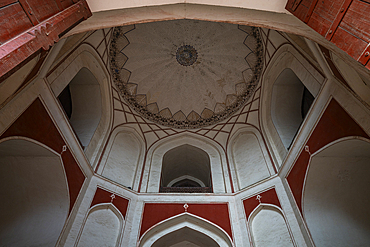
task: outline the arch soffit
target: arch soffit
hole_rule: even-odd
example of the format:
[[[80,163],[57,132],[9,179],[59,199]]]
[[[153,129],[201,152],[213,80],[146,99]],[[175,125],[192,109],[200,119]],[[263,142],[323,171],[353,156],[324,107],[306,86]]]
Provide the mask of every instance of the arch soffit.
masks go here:
[[[339,143],[353,140],[357,140],[362,141],[365,143],[366,143],[370,144],[370,140],[363,137],[353,136],[349,136],[347,137],[341,138],[334,141],[326,145],[315,152],[316,153],[311,154],[306,171],[303,184],[302,193],[302,204],[301,202],[302,208],[302,216],[303,218],[305,214],[304,205],[304,196],[305,194],[307,181],[308,175],[309,172],[312,164],[313,158],[320,156],[321,153],[331,147],[334,146]]]
[[[222,247],[234,247],[233,243],[229,235],[221,228],[217,225],[205,219],[187,212],[171,217],[156,224],[150,228],[143,234],[139,240],[138,247],[148,247],[156,241],[162,237],[170,233],[185,227],[187,227],[206,235],[212,239]]]
[[[214,5],[187,3],[182,2],[173,4],[163,4],[132,7],[128,8],[124,6],[117,6],[108,10],[102,10],[98,12],[94,12],[94,16],[86,22],[69,32],[66,37],[79,33],[99,29],[132,24],[167,20],[188,19],[212,21],[217,22],[221,21],[236,24],[268,28],[272,28],[280,31],[289,32],[308,37],[315,40],[320,40],[321,36],[305,25],[297,20],[292,16],[286,16],[284,11],[280,13],[273,10],[263,9],[258,9],[238,6],[222,5]],[[128,17],[124,20],[116,17],[124,15]],[[283,14],[284,18],[280,18]]]
[[[353,140],[359,140],[368,143],[370,143],[370,140],[366,138],[358,136],[349,136],[341,138],[340,138],[331,142],[318,150],[315,153],[311,154],[311,161],[315,156],[319,156],[321,152],[322,152],[330,147],[342,142]]]
[[[67,37],[77,34],[94,30],[118,26],[168,20],[189,19],[220,22],[224,22],[241,25],[246,25],[264,28],[268,28],[284,32],[295,34],[309,39],[335,52],[347,63],[361,70],[361,74],[366,75],[368,71],[351,58],[335,45],[329,42],[323,37],[303,23],[296,19],[295,17],[282,12],[276,12],[263,9],[243,8],[234,6],[198,4],[190,3],[178,3],[176,4],[161,4],[149,6],[140,6],[131,8],[121,7],[114,9],[100,11],[94,13],[93,17],[82,23],[65,35]],[[122,15],[127,16],[124,21],[121,17]]]
[[[68,195],[68,199],[70,198],[69,191],[68,180],[66,174],[65,167],[64,169],[64,164],[62,159],[61,154],[57,153],[57,152],[46,145],[31,138],[19,136],[11,136],[6,138],[0,139],[0,145],[3,143],[7,142],[5,141],[16,140],[21,140],[26,141],[39,146],[47,150],[59,158],[60,164],[63,171],[64,178],[66,189]]]

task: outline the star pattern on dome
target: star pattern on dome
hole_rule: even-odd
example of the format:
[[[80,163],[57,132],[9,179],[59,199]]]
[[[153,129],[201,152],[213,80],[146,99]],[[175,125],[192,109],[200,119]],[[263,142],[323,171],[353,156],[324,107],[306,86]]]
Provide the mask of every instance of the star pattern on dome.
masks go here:
[[[194,129],[214,124],[227,118],[243,106],[254,91],[258,83],[263,64],[262,42],[258,28],[233,25],[237,28],[233,32],[244,38],[238,44],[229,43],[225,34],[215,33],[215,40],[210,38],[208,46],[203,45],[194,34],[202,31],[190,33],[185,40],[191,40],[187,44],[182,44],[175,39],[172,43],[161,37],[145,46],[140,41],[147,40],[142,37],[137,38],[140,34],[135,34],[137,27],[129,30],[125,27],[114,27],[109,53],[110,57],[110,64],[113,80],[119,90],[120,94],[133,109],[146,119],[165,126],[181,129]],[[194,66],[193,70],[178,71],[172,67],[172,61],[184,68],[189,68]],[[201,44],[198,51],[190,44],[192,40]],[[228,52],[218,66],[215,57],[220,60],[225,52]],[[145,54],[151,54],[155,51],[156,58],[145,57]],[[233,61],[238,59],[245,64],[241,66],[239,61],[233,66]],[[244,47],[245,54],[240,54],[239,47]],[[173,43],[174,49],[162,46]],[[221,39],[220,44],[226,43],[224,49],[216,42]],[[168,37],[176,36],[169,31]],[[223,32],[229,32],[226,28],[222,27]],[[191,27],[197,26],[193,23],[189,23]],[[222,74],[232,73],[232,75],[219,75]],[[167,95],[162,93],[168,89]],[[131,44],[131,40],[137,41]],[[138,50],[142,53],[138,56]]]

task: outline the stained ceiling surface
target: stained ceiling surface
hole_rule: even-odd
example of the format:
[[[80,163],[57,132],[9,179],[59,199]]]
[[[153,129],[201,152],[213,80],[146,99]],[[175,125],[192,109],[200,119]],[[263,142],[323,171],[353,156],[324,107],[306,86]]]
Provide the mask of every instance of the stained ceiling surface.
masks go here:
[[[262,66],[262,46],[258,28],[231,24],[191,20],[176,20],[139,24],[132,26],[115,27],[110,48],[110,59],[113,78],[122,96],[135,110],[146,118],[160,124],[176,128],[197,128],[216,123],[223,120],[239,109],[248,99],[253,92],[257,84]]]

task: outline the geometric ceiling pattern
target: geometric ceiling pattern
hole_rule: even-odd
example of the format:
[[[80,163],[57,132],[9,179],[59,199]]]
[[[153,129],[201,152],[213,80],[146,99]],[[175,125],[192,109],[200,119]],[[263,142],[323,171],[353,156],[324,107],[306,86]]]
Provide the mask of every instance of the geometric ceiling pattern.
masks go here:
[[[254,92],[260,76],[263,64],[262,53],[262,43],[258,28],[232,24],[193,20],[175,20],[171,21],[154,22],[114,28],[113,35],[110,45],[110,64],[114,82],[123,98],[134,110],[147,119],[165,126],[182,129],[192,129],[214,124],[227,118],[245,104]]]
[[[181,129],[173,128],[156,123],[145,118],[140,114],[133,110],[131,106],[123,99],[117,86],[112,81],[109,81],[111,90],[113,117],[112,125],[110,129],[110,133],[120,127],[129,127],[137,131],[144,141],[144,156],[146,156],[151,147],[157,143],[167,138],[181,134],[188,133],[202,137],[212,141],[224,151],[223,155],[228,156],[228,149],[231,138],[238,129],[249,126],[254,128],[261,133],[260,113],[261,97],[261,83],[257,85],[255,90],[247,102],[238,111],[234,113],[227,119],[218,123],[196,129]],[[87,44],[94,48],[101,58],[107,71],[110,71],[110,59],[108,55],[111,40],[113,36],[113,28],[107,28],[93,31],[85,36],[80,44]],[[285,34],[274,30],[259,28],[263,47],[264,69],[263,67],[262,76],[273,55],[280,46],[284,44],[293,45]],[[275,43],[271,41],[270,36],[274,36]],[[135,28],[131,25],[126,27],[129,29]],[[100,164],[95,165],[96,172]]]

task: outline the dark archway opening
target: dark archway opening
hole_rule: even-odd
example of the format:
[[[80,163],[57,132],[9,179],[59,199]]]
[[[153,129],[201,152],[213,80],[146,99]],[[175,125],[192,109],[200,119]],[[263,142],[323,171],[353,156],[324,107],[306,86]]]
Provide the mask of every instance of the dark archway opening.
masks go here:
[[[280,137],[283,144],[287,150],[289,150],[315,98],[304,85],[294,72],[290,69],[284,69],[273,84],[271,107],[271,113],[272,121]]]
[[[161,182],[160,192],[175,193],[212,193],[212,185],[210,164],[210,160],[208,155],[205,151],[193,146],[186,144],[169,150],[163,157],[162,165]]]
[[[88,146],[99,124],[102,113],[102,105],[101,92],[99,83],[91,71],[84,67],[79,71],[71,81],[58,96],[61,105],[81,145],[84,149]]]

